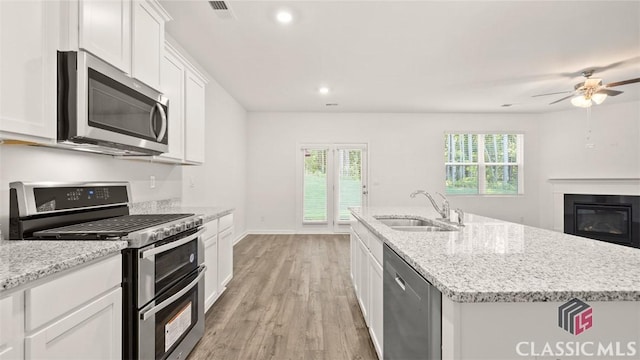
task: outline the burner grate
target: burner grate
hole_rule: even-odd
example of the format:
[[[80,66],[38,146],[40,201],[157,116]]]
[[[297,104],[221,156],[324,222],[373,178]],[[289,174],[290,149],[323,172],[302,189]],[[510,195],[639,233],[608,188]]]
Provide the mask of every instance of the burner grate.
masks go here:
[[[90,234],[116,236],[123,236],[129,233],[183,218],[193,215],[194,214],[148,214],[146,215],[128,215],[81,223],[38,231],[33,234],[37,236],[53,236],[76,235],[81,234],[86,235]]]

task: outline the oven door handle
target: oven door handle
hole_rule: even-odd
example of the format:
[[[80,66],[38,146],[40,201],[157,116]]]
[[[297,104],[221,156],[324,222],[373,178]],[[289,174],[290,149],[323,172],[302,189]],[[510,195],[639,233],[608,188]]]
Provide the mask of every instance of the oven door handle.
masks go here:
[[[188,292],[194,287],[198,284],[198,283],[203,277],[207,268],[204,264],[200,269],[197,277],[190,283],[184,288],[164,301],[148,310],[140,314],[140,320],[146,321],[150,317],[174,302]]]
[[[144,251],[140,253],[140,259],[144,259],[154,255],[160,253],[170,250],[185,244],[189,242],[203,234],[205,230],[203,228],[197,232],[189,236],[155,248]]]

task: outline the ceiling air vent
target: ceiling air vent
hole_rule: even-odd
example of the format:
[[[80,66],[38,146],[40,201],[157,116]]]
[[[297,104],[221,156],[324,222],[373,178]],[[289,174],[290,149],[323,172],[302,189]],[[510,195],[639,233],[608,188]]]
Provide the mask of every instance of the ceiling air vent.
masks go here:
[[[236,17],[229,5],[226,1],[209,1],[209,3],[213,9],[215,14],[220,18],[223,19],[236,19]]]

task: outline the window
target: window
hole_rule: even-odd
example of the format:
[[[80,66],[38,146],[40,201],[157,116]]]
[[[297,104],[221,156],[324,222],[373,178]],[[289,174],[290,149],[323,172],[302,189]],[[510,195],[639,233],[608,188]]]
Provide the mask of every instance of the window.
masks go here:
[[[464,134],[458,134],[444,134],[444,149],[446,194],[456,195],[479,194],[492,194],[499,195],[524,194],[523,179],[523,134],[474,134],[470,133]]]
[[[327,155],[328,149],[303,149],[304,153],[303,204],[303,222],[326,222],[328,218],[327,209]]]

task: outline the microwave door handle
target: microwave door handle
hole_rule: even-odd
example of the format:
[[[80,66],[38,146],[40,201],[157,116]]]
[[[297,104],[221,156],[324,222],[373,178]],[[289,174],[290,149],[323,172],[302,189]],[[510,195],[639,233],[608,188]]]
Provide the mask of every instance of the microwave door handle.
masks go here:
[[[160,103],[156,103],[151,112],[151,126],[152,132],[156,137],[156,141],[161,141],[165,135],[167,130],[167,118],[166,113],[164,109]],[[155,133],[153,126],[154,122],[154,113],[158,112],[162,121],[161,128],[159,133]]]
[[[147,258],[153,255],[167,251],[176,248],[189,242],[203,234],[205,230],[203,228],[197,232],[189,236],[179,240],[174,241],[164,245],[144,251],[139,254],[141,259]]]
[[[145,321],[151,316],[155,314],[177,300],[197,285],[204,275],[207,267],[203,265],[200,270],[199,275],[194,280],[181,290],[164,301],[163,302],[140,314],[140,319]]]

